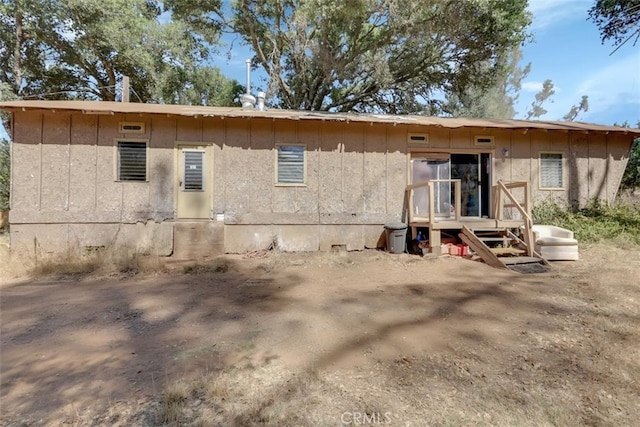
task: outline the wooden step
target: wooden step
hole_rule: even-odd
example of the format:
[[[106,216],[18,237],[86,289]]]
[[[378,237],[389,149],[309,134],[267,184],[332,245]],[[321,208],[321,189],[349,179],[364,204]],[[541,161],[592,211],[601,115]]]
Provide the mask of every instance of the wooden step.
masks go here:
[[[507,247],[509,248],[489,248],[491,252],[492,252],[498,256],[505,255],[520,255],[526,253],[526,251],[524,250],[511,247]]]
[[[505,269],[507,268],[503,262],[474,234],[472,230],[465,226],[462,226],[462,231],[459,235],[460,239],[465,243],[479,256],[489,265],[496,268]]]

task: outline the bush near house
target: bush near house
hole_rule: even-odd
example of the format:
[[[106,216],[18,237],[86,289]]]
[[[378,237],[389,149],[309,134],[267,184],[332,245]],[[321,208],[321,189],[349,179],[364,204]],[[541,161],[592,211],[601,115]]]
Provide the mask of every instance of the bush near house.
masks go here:
[[[624,173],[621,185],[622,188],[640,188],[640,138],[636,138],[632,146],[628,163]]]
[[[9,141],[2,139],[0,142],[0,211],[4,211],[9,210],[10,180],[10,145]]]
[[[545,201],[534,206],[533,211],[534,222],[538,224],[556,225],[573,231],[577,240],[582,243],[595,243],[603,241],[610,241],[621,246],[640,245],[640,203],[626,202],[620,202],[610,205],[599,200],[595,199],[588,203],[586,207],[575,211],[569,205],[565,205],[551,201]]]

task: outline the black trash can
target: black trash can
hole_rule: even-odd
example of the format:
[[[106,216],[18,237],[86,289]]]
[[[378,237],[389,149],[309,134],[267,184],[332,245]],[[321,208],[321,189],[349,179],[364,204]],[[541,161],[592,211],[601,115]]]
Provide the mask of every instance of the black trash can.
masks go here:
[[[386,236],[387,246],[387,250],[392,253],[400,254],[405,252],[406,244],[406,234],[408,226],[403,223],[390,223],[385,225]]]

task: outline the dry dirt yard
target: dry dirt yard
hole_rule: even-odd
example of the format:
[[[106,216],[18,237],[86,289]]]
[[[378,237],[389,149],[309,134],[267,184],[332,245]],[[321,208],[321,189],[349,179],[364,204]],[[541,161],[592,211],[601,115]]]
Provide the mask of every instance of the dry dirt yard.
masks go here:
[[[86,426],[212,425],[323,426],[360,425],[421,426],[499,425],[636,425],[640,419],[640,251],[606,246],[583,247],[581,262],[557,262],[550,273],[524,275],[456,257],[424,258],[371,251],[315,254],[271,254],[262,260],[227,256],[184,271],[184,265],[168,264],[157,273],[1,279],[1,424],[11,426],[68,425]]]

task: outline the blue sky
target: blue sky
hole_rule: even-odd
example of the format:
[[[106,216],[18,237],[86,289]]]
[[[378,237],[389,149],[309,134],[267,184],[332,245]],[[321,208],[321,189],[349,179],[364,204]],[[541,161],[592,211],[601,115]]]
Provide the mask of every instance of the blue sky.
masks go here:
[[[580,114],[576,120],[602,124],[622,123],[626,120],[634,126],[640,119],[640,43],[635,46],[630,42],[611,55],[614,48],[610,42],[602,46],[598,28],[588,18],[587,11],[595,1],[589,0],[529,0],[529,8],[535,17],[531,29],[535,39],[523,48],[523,65],[531,61],[532,69],[528,77],[524,80],[517,111],[521,114],[525,112],[545,79],[552,79],[557,92],[552,98],[554,102],[546,104],[547,114],[541,119],[558,120],[569,111],[572,105],[579,103],[582,95],[589,96],[589,112]]]

